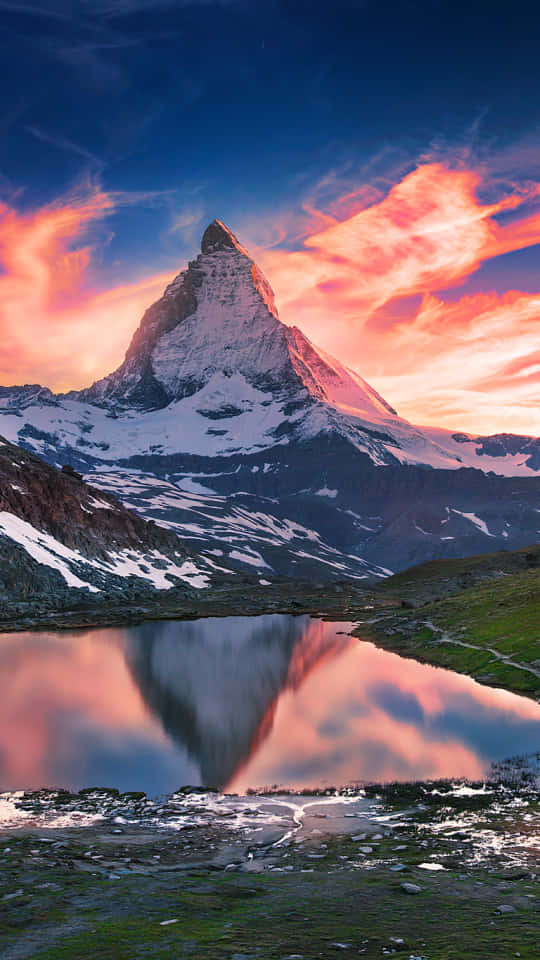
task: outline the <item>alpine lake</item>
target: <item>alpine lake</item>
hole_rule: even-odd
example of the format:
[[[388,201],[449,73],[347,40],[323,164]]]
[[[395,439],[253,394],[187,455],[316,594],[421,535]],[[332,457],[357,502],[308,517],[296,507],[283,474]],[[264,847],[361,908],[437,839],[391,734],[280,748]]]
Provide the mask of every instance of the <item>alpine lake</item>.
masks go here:
[[[471,957],[538,957],[540,818],[539,802],[540,703],[475,681],[468,676],[400,657],[350,633],[354,625],[301,616],[273,614],[255,617],[222,617],[74,631],[0,634],[0,956],[7,958],[213,957],[230,959],[399,955],[418,960],[459,960]]]

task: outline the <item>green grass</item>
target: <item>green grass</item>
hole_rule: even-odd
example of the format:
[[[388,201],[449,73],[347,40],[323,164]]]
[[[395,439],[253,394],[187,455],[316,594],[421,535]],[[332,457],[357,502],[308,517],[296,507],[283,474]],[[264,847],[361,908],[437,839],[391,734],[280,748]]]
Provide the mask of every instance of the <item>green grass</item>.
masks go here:
[[[434,595],[439,591],[452,593],[481,579],[490,579],[502,573],[512,575],[540,566],[540,544],[534,544],[528,547],[513,551],[501,551],[491,554],[480,554],[462,558],[434,560],[414,566],[390,577],[379,584],[377,590],[378,594],[397,597],[429,591]]]
[[[141,916],[95,921],[86,930],[65,936],[50,949],[36,950],[38,960],[133,960],[137,957],[166,958],[188,956],[229,960],[235,953],[272,960],[298,953],[306,958],[349,955],[333,943],[348,943],[351,954],[361,950],[366,958],[380,958],[384,949],[396,949],[392,937],[405,940],[402,956],[427,956],[431,960],[469,960],[470,956],[483,960],[520,954],[523,960],[537,958],[536,930],[531,910],[518,906],[510,917],[497,916],[494,907],[505,899],[496,891],[494,883],[475,894],[473,884],[460,882],[457,874],[422,878],[423,893],[411,898],[399,888],[403,875],[396,879],[371,873],[333,875],[331,882],[326,874],[304,875],[301,884],[296,876],[205,880],[208,892],[196,897],[181,889],[167,906],[149,901]],[[160,919],[178,917],[180,922],[161,928]],[[240,895],[249,886],[265,895]],[[231,885],[237,889],[234,896],[227,895]],[[512,887],[519,892],[519,882]]]
[[[472,866],[462,847],[443,833],[429,831],[430,824],[474,813],[474,831],[485,818],[486,829],[522,836],[530,821],[508,802],[494,809],[492,798],[427,795],[422,784],[392,785],[372,789],[381,793],[391,810],[407,810],[425,800],[413,819],[366,845],[374,845],[367,870],[358,845],[348,834],[324,836],[325,846],[316,848],[310,843],[294,844],[278,853],[264,852],[264,873],[224,872],[201,867],[126,874],[116,880],[77,869],[89,841],[71,836],[60,851],[49,850],[51,864],[31,856],[37,842],[35,835],[4,838],[11,851],[3,860],[0,881],[0,957],[10,960],[175,960],[186,956],[206,960],[230,960],[237,953],[253,960],[281,960],[297,953],[307,960],[359,955],[374,960],[395,950],[399,958],[424,957],[434,960],[491,960],[519,955],[525,960],[537,958],[537,907],[540,900],[540,884],[525,863],[518,871],[496,856],[482,866]],[[133,836],[129,848],[134,867],[147,864],[154,849],[161,848],[165,863],[182,855],[176,837],[142,835],[140,845]],[[125,852],[124,839],[115,847],[107,833],[92,836],[92,846],[121,864]],[[418,865],[430,856],[447,866],[447,871],[429,874]],[[404,879],[420,885],[423,892],[411,897],[400,888]],[[23,887],[25,896],[5,902],[3,895]],[[501,903],[511,904],[516,912],[503,916],[496,909]],[[407,867],[402,873],[390,872],[390,865],[400,859]],[[270,865],[292,866],[291,872],[269,872]],[[538,812],[532,798],[526,807],[527,817]],[[309,859],[315,848],[325,859]],[[178,922],[162,927],[161,922],[174,919]],[[402,946],[391,938],[404,938]],[[345,952],[336,943],[348,944]],[[443,792],[449,784],[438,784]]]

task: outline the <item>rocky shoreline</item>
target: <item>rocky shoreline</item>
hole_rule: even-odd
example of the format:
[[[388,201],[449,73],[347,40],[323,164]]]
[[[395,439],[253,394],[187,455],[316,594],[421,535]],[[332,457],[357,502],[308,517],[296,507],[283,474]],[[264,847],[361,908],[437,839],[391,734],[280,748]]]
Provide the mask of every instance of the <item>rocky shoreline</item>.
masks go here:
[[[162,593],[122,599],[115,597],[103,599],[89,594],[75,603],[72,596],[64,608],[51,599],[50,605],[42,600],[19,602],[4,605],[0,613],[0,633],[31,630],[57,630],[113,626],[125,626],[152,620],[189,620],[203,617],[250,616],[271,613],[310,614],[328,619],[349,620],[353,613],[363,612],[365,602],[371,603],[371,594],[349,581],[326,583],[305,583],[284,578],[276,579],[261,586],[255,578],[238,576],[233,583],[218,585],[207,591],[172,590]]]
[[[373,958],[391,954],[433,960],[522,956],[534,960],[537,942],[540,884],[537,874],[540,816],[537,789],[517,771],[514,783],[470,784],[445,782],[378,787],[304,795],[278,794],[237,797],[186,788],[163,800],[105,790],[84,790],[79,794],[45,791],[2,798],[5,825],[0,830],[0,879],[1,947],[4,960],[80,958],[193,957],[243,960],[332,957],[348,953]]]

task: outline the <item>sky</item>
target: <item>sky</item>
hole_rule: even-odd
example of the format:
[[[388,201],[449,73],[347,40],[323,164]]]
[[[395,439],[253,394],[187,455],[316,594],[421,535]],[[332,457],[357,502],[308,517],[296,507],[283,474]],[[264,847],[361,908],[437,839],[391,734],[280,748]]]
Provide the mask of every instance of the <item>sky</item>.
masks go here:
[[[203,228],[216,216],[229,226],[262,267],[274,289],[281,318],[362,375],[408,420],[478,433],[540,433],[540,65],[540,14],[531,4],[449,0],[331,0],[1,0],[0,147],[0,384],[41,383],[57,390],[86,386],[118,365],[144,310],[198,251]]]

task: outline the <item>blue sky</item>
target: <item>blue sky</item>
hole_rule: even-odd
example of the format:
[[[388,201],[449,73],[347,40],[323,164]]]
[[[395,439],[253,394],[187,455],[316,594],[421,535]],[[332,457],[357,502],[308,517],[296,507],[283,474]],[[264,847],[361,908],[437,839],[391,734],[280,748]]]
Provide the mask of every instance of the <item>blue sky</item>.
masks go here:
[[[17,194],[20,209],[49,201],[84,176],[98,177],[107,190],[168,192],[126,218],[125,232],[118,223],[111,255],[144,262],[150,251],[167,259],[182,242],[181,230],[156,250],[157,237],[183,208],[203,209],[207,219],[217,216],[234,223],[298,201],[304,189],[330,169],[344,167],[353,174],[386,150],[405,165],[435,143],[454,150],[474,140],[477,149],[502,148],[532,133],[538,122],[538,15],[529,4],[513,4],[511,17],[506,4],[441,2],[379,3],[335,0],[331,3],[295,0],[45,0],[0,0],[2,19],[2,57],[0,169],[5,192]],[[135,244],[132,231],[139,222],[142,235]]]
[[[203,227],[216,216],[226,222],[251,249],[304,250],[309,236],[383,198],[419,167],[439,162],[453,170],[475,170],[477,204],[497,204],[506,197],[527,197],[526,214],[529,219],[540,206],[532,185],[540,183],[539,12],[532,5],[426,0],[396,2],[283,0],[0,0],[2,82],[0,89],[0,197],[11,217],[27,219],[55,206],[72,205],[98,189],[110,198],[109,210],[64,240],[67,253],[86,243],[75,296],[177,271],[197,250]],[[530,295],[539,292],[539,245],[532,241],[478,258],[473,269],[437,292],[446,303],[486,291],[501,296],[513,289]],[[17,346],[17,332],[10,329],[0,367],[1,378],[36,378]],[[380,358],[368,349],[362,375],[380,377],[378,387],[395,387],[395,371],[385,369],[382,359],[389,349],[382,341]],[[493,212],[494,225],[521,218],[525,208],[504,205]],[[323,346],[343,355],[347,340],[322,330]],[[304,311],[303,328],[321,338],[321,324]],[[46,370],[41,379],[67,385],[57,370]],[[105,357],[102,365],[83,364],[89,374],[107,373]],[[2,258],[4,276],[14,269]],[[352,359],[358,364],[364,355],[357,349]],[[264,265],[274,283],[269,257]],[[524,350],[531,356],[530,332]],[[346,200],[361,195],[362,203]]]

